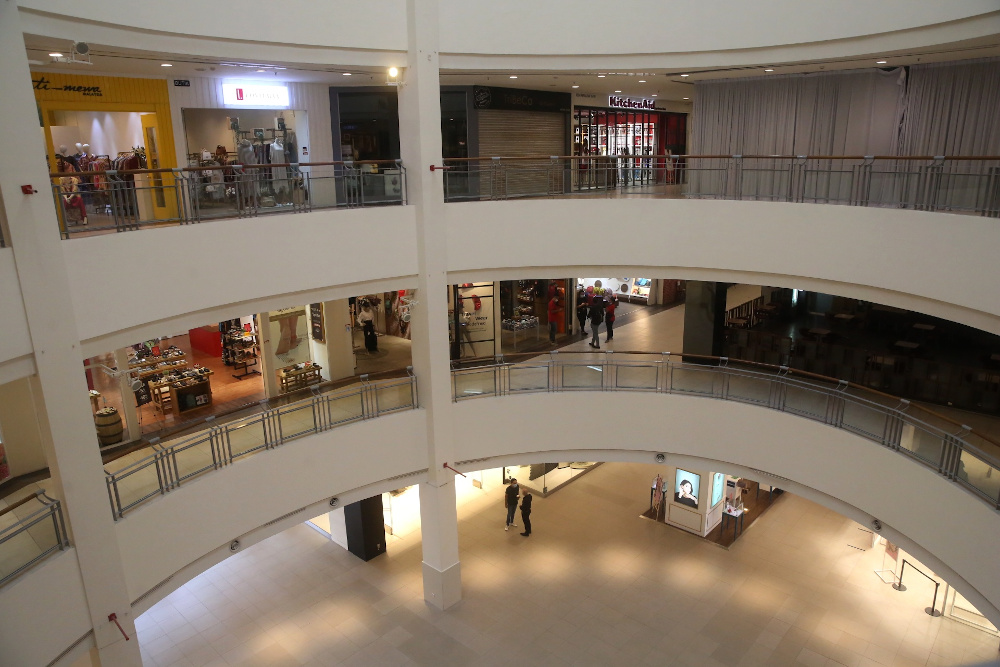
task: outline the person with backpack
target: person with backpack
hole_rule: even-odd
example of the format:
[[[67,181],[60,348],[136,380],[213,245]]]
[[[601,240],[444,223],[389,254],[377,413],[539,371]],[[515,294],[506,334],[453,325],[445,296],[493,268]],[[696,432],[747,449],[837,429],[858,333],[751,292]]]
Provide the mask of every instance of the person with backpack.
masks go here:
[[[605,309],[605,303],[603,298],[595,298],[590,308],[590,319],[592,331],[592,341],[588,344],[592,347],[600,349],[599,330],[600,324],[604,321]]]

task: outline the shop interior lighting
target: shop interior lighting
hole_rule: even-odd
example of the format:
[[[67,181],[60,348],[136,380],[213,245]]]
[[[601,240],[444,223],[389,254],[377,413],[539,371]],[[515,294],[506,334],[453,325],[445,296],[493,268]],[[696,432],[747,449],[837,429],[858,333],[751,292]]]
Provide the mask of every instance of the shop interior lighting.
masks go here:
[[[352,76],[352,73],[350,72],[343,72],[342,75],[345,76]]]
[[[512,79],[516,79],[519,77],[516,75],[510,75],[509,78]]]
[[[772,68],[765,68],[764,71],[767,72],[774,72],[774,69]]]
[[[658,95],[659,94],[655,94],[655,93],[650,96],[652,97],[657,97]]]
[[[57,52],[47,54],[51,57],[55,58],[59,58],[64,57],[64,54]]]
[[[259,69],[255,70],[259,73],[263,73],[267,71],[264,69]]]
[[[683,100],[688,100],[691,98],[687,97],[684,97]]]
[[[642,83],[646,83],[646,80],[640,80],[637,82]]]
[[[875,62],[877,63],[875,64],[887,64],[887,61],[885,60],[880,60]]]
[[[171,67],[174,66],[170,63],[163,63],[162,62],[161,67]]]
[[[599,78],[605,78],[605,75],[604,74],[600,74],[596,76]]]
[[[572,88],[575,89],[579,88],[581,86],[577,85],[572,85]]]
[[[681,74],[680,76],[683,78],[689,77],[691,75],[687,74]]]

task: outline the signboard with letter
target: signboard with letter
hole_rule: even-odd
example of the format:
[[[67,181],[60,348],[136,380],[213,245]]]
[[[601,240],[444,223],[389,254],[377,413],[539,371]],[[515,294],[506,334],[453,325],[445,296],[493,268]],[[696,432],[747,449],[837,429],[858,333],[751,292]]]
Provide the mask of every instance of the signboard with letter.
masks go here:
[[[312,303],[309,307],[311,326],[311,335],[314,340],[321,343],[325,342],[324,329],[324,319],[322,303]]]
[[[563,93],[506,88],[479,86],[473,86],[473,93],[474,109],[513,110],[565,113],[570,111],[572,96],[568,93]]]
[[[289,107],[289,94],[287,86],[283,86],[244,84],[222,84],[224,104],[228,106],[259,107]]]

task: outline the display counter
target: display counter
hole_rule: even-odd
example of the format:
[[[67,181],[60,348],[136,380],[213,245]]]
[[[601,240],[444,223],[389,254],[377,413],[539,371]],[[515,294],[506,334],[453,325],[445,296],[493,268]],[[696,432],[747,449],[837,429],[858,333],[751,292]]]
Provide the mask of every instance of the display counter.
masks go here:
[[[301,389],[311,385],[320,383],[323,380],[320,374],[321,366],[311,362],[307,362],[303,364],[297,364],[276,370],[279,383],[279,389],[281,393],[286,393]]]
[[[172,410],[176,414],[182,414],[191,410],[211,405],[212,401],[212,391],[209,378],[214,372],[206,368],[203,367],[166,376],[161,379],[148,382],[153,404],[163,413]]]

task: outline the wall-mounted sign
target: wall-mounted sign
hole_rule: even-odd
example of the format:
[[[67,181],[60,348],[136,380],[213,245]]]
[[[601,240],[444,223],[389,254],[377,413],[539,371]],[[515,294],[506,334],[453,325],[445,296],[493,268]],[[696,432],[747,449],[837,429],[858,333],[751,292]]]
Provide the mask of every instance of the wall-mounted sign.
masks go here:
[[[173,85],[176,87],[190,87],[190,80],[185,80],[181,79],[179,80],[173,80]]]
[[[311,330],[312,339],[321,343],[325,342],[324,326],[323,307],[322,303],[314,303],[309,306]]]
[[[262,106],[269,107],[289,107],[289,95],[287,86],[275,86],[228,84],[223,84],[223,95],[224,103],[228,106],[258,107]]]
[[[655,110],[655,100],[647,99],[635,100],[613,95],[609,97],[609,107],[614,108],[649,110]]]
[[[78,93],[84,96],[103,96],[102,90],[100,85],[85,86],[67,83],[60,86],[54,83],[44,75],[40,74],[38,78],[32,79],[34,89],[46,91],[60,91]]]
[[[474,108],[479,109],[508,110],[520,110],[550,112],[566,112],[570,110],[572,96],[570,94],[544,91],[537,91],[509,88],[474,86],[473,91]]]

